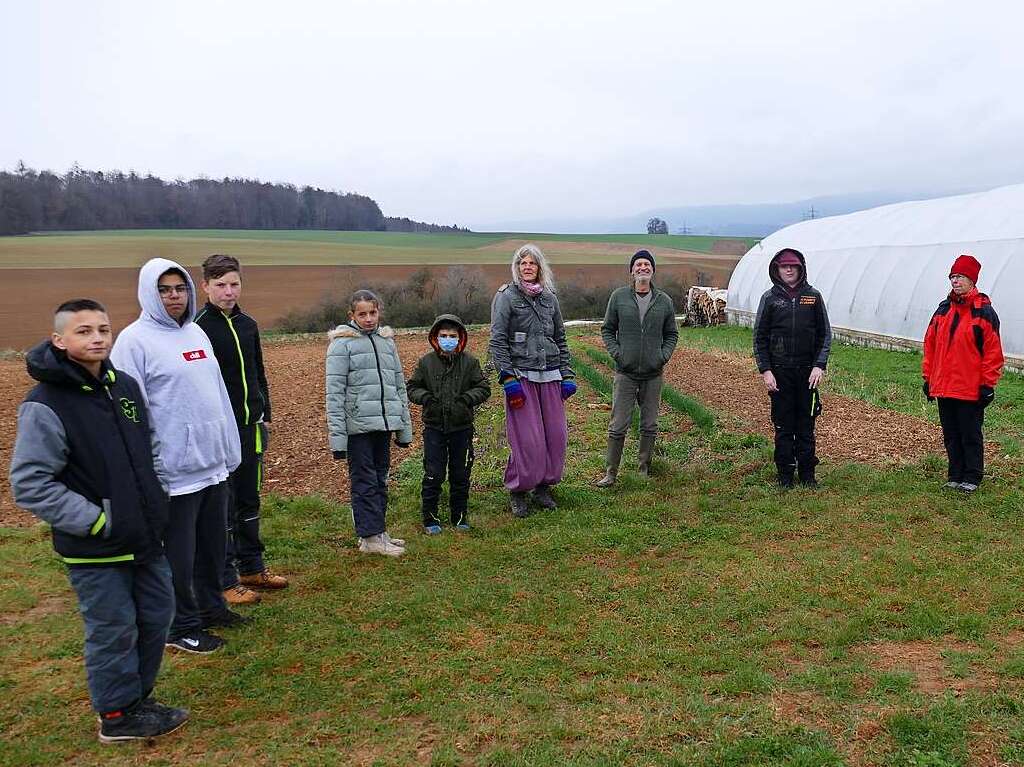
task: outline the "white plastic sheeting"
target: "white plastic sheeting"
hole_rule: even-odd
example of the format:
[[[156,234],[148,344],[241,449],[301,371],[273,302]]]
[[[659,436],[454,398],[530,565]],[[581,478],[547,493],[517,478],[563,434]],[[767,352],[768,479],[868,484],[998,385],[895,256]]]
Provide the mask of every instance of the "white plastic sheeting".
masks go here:
[[[1005,354],[1024,358],[1024,183],[975,194],[889,205],[845,215],[805,221],[777,231],[747,251],[735,269],[728,285],[728,313],[749,316],[757,310],[760,297],[771,285],[767,270],[771,256],[784,247],[793,247],[805,254],[809,282],[824,295],[832,324],[835,328],[921,342],[935,306],[949,293],[948,270],[957,256],[968,252],[983,264],[977,287],[990,297],[1001,322],[1001,337]]]

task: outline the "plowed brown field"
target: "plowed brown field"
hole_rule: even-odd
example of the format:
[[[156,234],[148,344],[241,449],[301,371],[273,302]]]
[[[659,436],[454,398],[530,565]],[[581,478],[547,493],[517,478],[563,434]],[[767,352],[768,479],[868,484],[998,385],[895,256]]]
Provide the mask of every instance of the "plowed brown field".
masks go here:
[[[327,447],[324,408],[324,339],[270,343],[264,348],[276,416],[267,457],[266,490],[284,495],[317,494],[344,501],[349,496],[345,467],[333,461]],[[861,401],[828,394],[826,388],[824,413],[818,423],[819,453],[829,461],[851,460],[875,465],[918,460],[928,452],[942,452],[941,433],[935,424],[875,407]],[[771,435],[767,396],[750,360],[725,353],[707,353],[680,347],[666,370],[667,380],[679,390],[693,396],[721,415],[729,428]],[[22,360],[0,360],[0,479],[0,525],[31,525],[32,517],[14,507],[6,477],[15,435],[17,407],[31,383]],[[426,347],[422,332],[398,335],[399,351],[408,374]],[[485,355],[485,339],[476,336],[471,350],[480,357]],[[409,453],[395,448],[392,459],[401,462]],[[599,339],[591,336],[586,342],[599,345]]]
[[[0,269],[0,276],[4,289],[4,300],[0,307],[0,349],[26,349],[43,337],[52,321],[53,309],[70,298],[87,297],[100,301],[107,307],[116,331],[138,317],[137,286],[138,270],[133,268],[76,268],[72,269]],[[291,311],[311,308],[327,297],[346,296],[365,283],[403,282],[419,267],[404,265],[376,266],[253,266],[244,268],[244,294],[242,303],[246,310],[259,319],[263,328],[269,328]],[[677,277],[684,285],[694,284],[700,271],[717,284],[726,284],[737,259],[717,255],[696,255],[691,257],[667,256],[659,261],[659,274]],[[610,286],[620,283],[626,274],[624,255],[623,265],[569,263],[556,267],[557,278],[561,283],[594,286]],[[490,293],[510,278],[509,266],[502,264],[460,264],[466,269],[480,274]],[[425,267],[442,276],[448,265]],[[190,269],[194,280],[201,276],[198,269]]]

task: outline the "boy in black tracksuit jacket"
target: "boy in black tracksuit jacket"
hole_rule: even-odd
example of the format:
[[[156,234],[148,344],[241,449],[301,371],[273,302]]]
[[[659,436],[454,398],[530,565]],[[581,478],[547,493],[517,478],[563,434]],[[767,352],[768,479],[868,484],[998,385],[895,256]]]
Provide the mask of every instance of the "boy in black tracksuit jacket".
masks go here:
[[[211,341],[231,403],[240,438],[242,462],[229,478],[231,497],[228,512],[227,547],[223,581],[224,595],[229,604],[250,604],[260,600],[252,589],[278,589],[288,586],[285,577],[268,572],[263,559],[264,545],[260,536],[260,495],[263,476],[263,458],[271,415],[269,387],[265,371],[258,325],[253,318],[241,310],[236,303],[241,291],[240,264],[233,256],[213,255],[204,261],[202,286],[210,299],[194,319]]]
[[[755,361],[770,394],[772,419],[775,429],[775,459],[780,486],[792,488],[795,468],[802,484],[814,486],[816,465],[814,425],[820,406],[818,386],[826,367],[831,345],[831,329],[824,301],[820,293],[807,283],[804,254],[787,247],[776,253],[769,265],[769,274],[774,286],[763,294],[758,308],[754,326],[753,344]]]
[[[428,334],[428,339],[433,350],[420,359],[414,373],[407,383],[408,400],[423,407],[424,441],[424,476],[421,489],[424,530],[431,535],[441,532],[438,505],[446,470],[449,478],[451,523],[459,529],[468,529],[467,509],[473,456],[472,448],[474,409],[488,399],[491,392],[478,360],[464,351],[469,338],[463,322],[456,315],[444,314],[437,317]]]
[[[18,431],[10,468],[11,487],[16,503],[51,525],[54,548],[68,566],[70,582],[76,592],[85,628],[84,654],[90,697],[101,722],[100,741],[111,742],[152,737],[175,730],[187,720],[187,711],[163,706],[151,698],[175,608],[171,577],[162,542],[168,511],[167,491],[157,474],[159,463],[144,399],[134,378],[113,368],[107,359],[112,343],[110,322],[101,304],[84,299],[65,303],[57,311],[54,336],[33,348],[27,355],[28,374],[39,383],[28,393],[18,412]]]

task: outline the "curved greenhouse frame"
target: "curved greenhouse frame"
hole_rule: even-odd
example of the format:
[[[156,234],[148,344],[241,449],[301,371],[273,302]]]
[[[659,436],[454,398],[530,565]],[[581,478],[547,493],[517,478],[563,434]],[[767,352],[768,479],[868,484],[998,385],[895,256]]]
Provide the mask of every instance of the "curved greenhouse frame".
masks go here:
[[[783,247],[792,247],[805,254],[809,282],[824,295],[833,329],[840,335],[882,345],[901,346],[919,345],[936,306],[949,292],[948,270],[959,253],[970,253],[982,263],[978,289],[990,296],[1001,323],[1001,338],[1008,363],[1019,370],[1024,364],[1024,184],[973,194],[890,205],[844,215],[805,221],[776,231],[749,250],[740,260],[729,281],[727,311],[732,322],[751,325],[762,293],[771,286],[767,271],[770,258]]]

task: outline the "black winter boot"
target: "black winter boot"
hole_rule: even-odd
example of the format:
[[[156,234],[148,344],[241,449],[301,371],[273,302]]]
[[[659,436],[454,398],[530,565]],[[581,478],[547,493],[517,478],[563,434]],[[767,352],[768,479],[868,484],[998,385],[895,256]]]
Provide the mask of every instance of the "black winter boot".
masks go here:
[[[818,484],[815,477],[815,468],[819,461],[815,456],[808,465],[804,464],[799,465],[798,475],[799,483],[803,486],[811,488],[816,488]]]
[[[533,499],[542,509],[553,510],[557,508],[557,504],[551,493],[550,485],[537,485],[533,492]]]
[[[794,482],[795,466],[779,466],[777,479],[778,485],[781,489],[792,489],[794,486]]]
[[[527,494],[524,492],[512,492],[510,495],[511,508],[513,516],[520,518],[525,518],[530,515],[530,511],[527,500]]]

